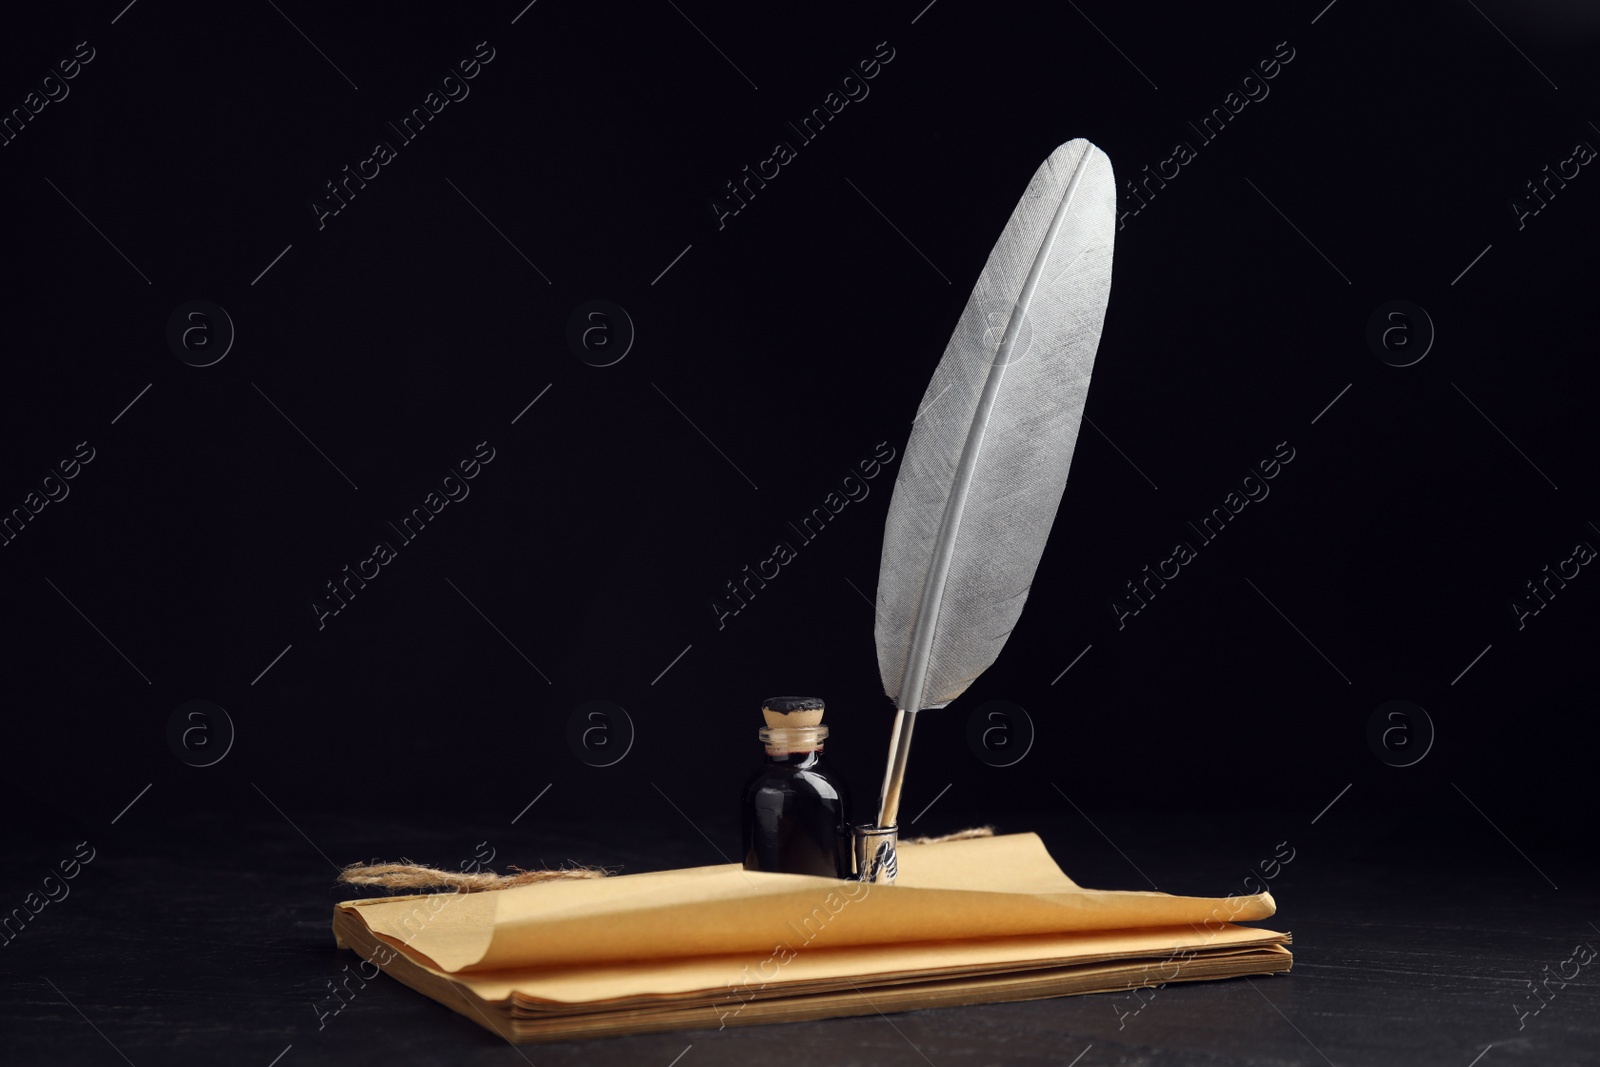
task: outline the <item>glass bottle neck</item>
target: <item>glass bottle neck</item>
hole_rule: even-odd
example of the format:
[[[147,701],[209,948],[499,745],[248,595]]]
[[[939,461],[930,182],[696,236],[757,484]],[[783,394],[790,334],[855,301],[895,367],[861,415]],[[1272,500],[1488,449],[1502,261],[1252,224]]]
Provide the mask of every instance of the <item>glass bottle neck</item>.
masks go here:
[[[816,762],[821,757],[829,727],[819,725],[807,727],[776,728],[766,727],[760,729],[758,735],[763,744],[768,762],[792,766],[807,766]]]

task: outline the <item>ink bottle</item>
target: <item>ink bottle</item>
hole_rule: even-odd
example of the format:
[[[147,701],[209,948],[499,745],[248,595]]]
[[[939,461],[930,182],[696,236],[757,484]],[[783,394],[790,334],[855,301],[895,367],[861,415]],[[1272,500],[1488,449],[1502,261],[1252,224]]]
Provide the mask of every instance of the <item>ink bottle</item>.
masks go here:
[[[821,699],[809,697],[773,697],[764,702],[762,712],[767,725],[758,732],[765,751],[765,764],[747,780],[743,793],[742,816],[744,867],[750,870],[851,878],[853,857],[849,826],[849,793],[844,781],[833,773],[822,754],[829,727],[820,724],[826,706]]]

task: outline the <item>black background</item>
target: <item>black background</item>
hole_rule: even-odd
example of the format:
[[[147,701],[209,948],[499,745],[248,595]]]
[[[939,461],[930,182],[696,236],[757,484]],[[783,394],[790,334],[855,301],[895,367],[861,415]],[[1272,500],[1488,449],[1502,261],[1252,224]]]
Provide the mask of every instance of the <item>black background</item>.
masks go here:
[[[1330,809],[1351,839],[1468,851],[1540,890],[1592,841],[1594,596],[1587,567],[1520,629],[1510,601],[1581,541],[1596,545],[1591,166],[1520,224],[1512,200],[1581,142],[1600,146],[1594,65],[1600,18],[1574,4],[1256,5],[694,4],[236,5],[117,0],[5,14],[0,105],[9,110],[85,39],[95,56],[0,154],[6,204],[0,505],[8,514],[80,440],[96,458],[0,552],[7,615],[5,769],[16,833],[50,856],[89,836],[107,852],[209,818],[187,854],[259,818],[342,839],[368,825],[500,825],[502,863],[537,859],[538,826],[581,819],[598,840],[729,825],[767,694],[804,691],[828,698],[832,757],[863,799],[876,791],[892,715],[877,675],[870,604],[894,462],[738,614],[720,620],[712,602],[880,444],[901,450],[927,382],[991,246],[1033,169],[1060,141],[1085,136],[1106,150],[1123,184],[1188,142],[1198,155],[1142,206],[1122,185],[1112,297],[1068,489],[1021,622],[1000,660],[953,706],[921,717],[902,818],[920,832],[1108,809],[1199,814],[1224,839],[1234,812],[1261,812],[1270,837]],[[1294,451],[1270,489],[1121,629],[1109,603],[1283,441]],[[484,440],[495,459],[323,629],[311,603]],[[494,59],[321,229],[310,204],[483,41]],[[167,344],[168,316],[194,298],[225,307],[238,335],[224,360],[193,368]],[[1420,363],[1388,366],[1366,342],[1369,316],[1395,298],[1425,307],[1438,336]],[[625,307],[638,335],[620,363],[590,366],[566,342],[570,315],[597,297]],[[1020,763],[990,767],[966,743],[968,719],[993,699],[1026,708],[1037,738]],[[624,707],[636,735],[620,763],[590,767],[567,742],[569,716],[591,699]],[[1436,736],[1419,763],[1389,767],[1367,741],[1374,710],[1396,698],[1424,707]],[[220,762],[188,766],[167,739],[169,718],[194,698],[222,706],[236,735]],[[894,56],[811,144],[789,130],[882,42]],[[711,200],[780,139],[798,156],[720,228]],[[1207,144],[1191,128],[1263,61],[1292,52],[1267,88]],[[713,862],[736,841],[719,830],[683,862]],[[1265,837],[1227,848],[1270,856]]]

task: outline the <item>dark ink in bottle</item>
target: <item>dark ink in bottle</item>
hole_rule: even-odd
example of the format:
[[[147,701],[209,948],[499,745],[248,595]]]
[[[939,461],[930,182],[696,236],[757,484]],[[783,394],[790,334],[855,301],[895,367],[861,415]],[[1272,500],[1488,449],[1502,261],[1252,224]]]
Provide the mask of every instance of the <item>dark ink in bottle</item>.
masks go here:
[[[820,724],[825,707],[823,700],[809,697],[772,697],[763,703],[763,715],[768,725],[759,731],[766,757],[764,765],[745,783],[742,808],[744,867],[751,870],[850,878],[853,864],[849,833],[849,795],[844,780],[834,775],[822,752],[829,728]]]

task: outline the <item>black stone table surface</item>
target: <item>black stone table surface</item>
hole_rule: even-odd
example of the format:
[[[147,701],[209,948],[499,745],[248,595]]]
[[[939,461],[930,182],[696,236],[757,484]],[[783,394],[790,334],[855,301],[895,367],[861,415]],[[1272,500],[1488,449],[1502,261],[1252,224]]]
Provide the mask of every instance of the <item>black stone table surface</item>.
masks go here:
[[[115,826],[96,831],[35,814],[16,823],[2,884],[10,910],[86,837],[94,851],[63,899],[48,904],[0,948],[5,1064],[235,1064],[292,1067],[313,1063],[452,1064],[634,1064],[656,1067],[767,1063],[969,1066],[991,1065],[1304,1064],[1490,1067],[1595,1063],[1600,1056],[1600,960],[1582,961],[1600,941],[1594,857],[1545,840],[1513,842],[1465,802],[1433,812],[1395,810],[1388,825],[1340,811],[1218,814],[1076,809],[1005,813],[999,829],[1038,831],[1067,872],[1084,885],[1214,895],[1237,894],[1265,863],[1280,912],[1265,925],[1293,932],[1292,974],[1032,1002],[518,1047],[387,978],[368,983],[338,1014],[325,1014],[329,985],[355,957],[335,948],[329,927],[333,902],[356,894],[333,883],[335,863],[404,857],[451,867],[492,847],[499,869],[580,860],[636,871],[719,862],[737,836],[733,821],[694,824],[665,806],[629,822],[549,825],[530,813],[514,826],[435,819],[413,826],[280,814],[263,802],[259,819],[200,812],[154,818],[136,808]]]

